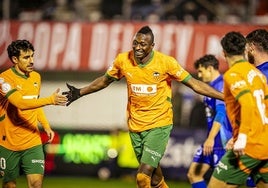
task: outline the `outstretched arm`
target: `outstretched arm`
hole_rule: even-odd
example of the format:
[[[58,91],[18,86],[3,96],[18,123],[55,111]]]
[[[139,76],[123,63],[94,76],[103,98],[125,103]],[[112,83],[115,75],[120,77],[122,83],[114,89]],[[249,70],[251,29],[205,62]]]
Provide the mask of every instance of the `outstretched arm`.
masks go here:
[[[66,91],[62,93],[62,94],[67,96],[68,100],[67,106],[71,104],[72,102],[85,95],[87,95],[98,91],[103,89],[107,87],[114,81],[111,77],[104,75],[100,77],[99,77],[90,83],[89,85],[79,89],[75,87],[68,84],[67,85],[68,89],[69,87],[69,91]]]
[[[23,97],[20,92],[16,91],[15,91],[8,96],[7,97],[10,103],[11,103],[18,108],[22,110],[32,109],[42,107],[48,105],[58,105],[65,106],[67,101],[67,97],[61,94],[60,93],[60,89],[57,89],[51,96],[42,98],[34,99],[23,99]]]
[[[93,93],[103,89],[109,86],[113,81],[113,79],[112,78],[105,75],[102,75],[104,76],[99,77],[92,82],[87,86],[84,87],[80,89],[80,94],[81,96]]]
[[[219,92],[209,85],[203,82],[192,77],[192,78],[187,81],[188,82],[183,82],[184,84],[194,90],[196,93],[210,97],[218,99],[223,100],[223,93]]]

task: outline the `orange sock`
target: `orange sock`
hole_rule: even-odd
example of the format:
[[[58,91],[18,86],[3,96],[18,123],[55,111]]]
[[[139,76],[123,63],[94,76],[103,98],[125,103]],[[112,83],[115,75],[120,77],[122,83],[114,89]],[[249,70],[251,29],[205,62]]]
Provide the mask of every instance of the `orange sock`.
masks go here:
[[[151,177],[150,177],[147,175],[143,173],[138,173],[136,177],[137,188],[151,188]]]
[[[169,188],[165,181],[164,182],[164,178],[162,178],[162,180],[156,185],[151,187],[154,188]]]

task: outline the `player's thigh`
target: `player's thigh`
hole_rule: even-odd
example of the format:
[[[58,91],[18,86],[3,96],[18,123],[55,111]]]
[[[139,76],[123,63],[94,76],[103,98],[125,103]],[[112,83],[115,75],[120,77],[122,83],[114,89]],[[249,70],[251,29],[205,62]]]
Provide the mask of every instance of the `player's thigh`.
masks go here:
[[[35,146],[26,150],[24,150],[22,159],[20,160],[22,161],[21,163],[23,172],[27,175],[30,174],[44,174],[44,170],[45,164],[44,154],[42,145],[37,145],[39,146]]]
[[[169,139],[171,130],[172,130],[172,126],[170,125],[171,126],[167,126],[155,128],[150,130],[146,132],[144,132],[143,143],[143,148],[142,152],[141,161],[143,163],[148,164],[154,167],[155,168],[157,168],[158,165],[163,156],[166,149],[167,144]]]
[[[227,183],[231,185],[243,185],[245,184],[250,173],[253,171],[260,165],[261,161],[250,157],[246,155],[241,156],[237,158],[233,151],[227,151],[220,161],[217,166],[214,170],[212,176],[217,179]]]
[[[131,132],[129,133],[130,137],[132,146],[136,157],[138,161],[139,163],[141,158],[142,152],[142,135],[139,133],[133,132]]]
[[[15,151],[9,150],[1,146],[0,147],[0,170],[1,174],[3,177],[3,182],[8,182],[16,179],[20,174],[20,153]]]

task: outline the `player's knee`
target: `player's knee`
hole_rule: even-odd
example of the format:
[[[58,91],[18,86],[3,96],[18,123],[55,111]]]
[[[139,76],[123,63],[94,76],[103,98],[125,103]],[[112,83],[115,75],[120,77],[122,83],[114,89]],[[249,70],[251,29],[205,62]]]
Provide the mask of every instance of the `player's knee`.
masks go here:
[[[151,188],[169,188],[164,179],[164,177],[162,177],[162,178],[157,184],[153,184],[153,182],[151,182]]]
[[[190,182],[192,182],[194,177],[194,175],[192,171],[188,171],[187,173],[187,177]]]
[[[136,181],[138,186],[138,188],[150,188],[151,186],[151,177],[143,173],[137,173],[136,177]]]

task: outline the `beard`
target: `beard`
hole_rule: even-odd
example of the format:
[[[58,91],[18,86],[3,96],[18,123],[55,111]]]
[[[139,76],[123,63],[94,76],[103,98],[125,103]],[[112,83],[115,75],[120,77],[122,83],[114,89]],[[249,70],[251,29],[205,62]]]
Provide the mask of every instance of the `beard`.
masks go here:
[[[255,64],[255,59],[253,55],[249,52],[247,54],[247,58],[249,62],[249,63],[254,64]]]

